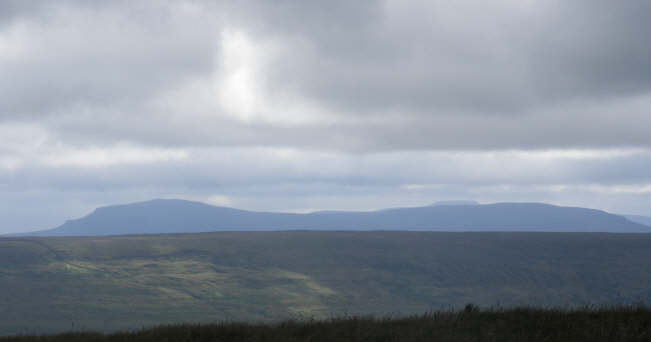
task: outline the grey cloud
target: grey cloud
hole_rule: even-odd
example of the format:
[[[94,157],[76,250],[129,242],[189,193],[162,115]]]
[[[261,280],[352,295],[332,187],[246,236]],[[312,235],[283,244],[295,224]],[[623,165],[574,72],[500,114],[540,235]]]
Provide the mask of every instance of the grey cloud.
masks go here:
[[[202,13],[186,12],[169,4],[150,2],[127,5],[123,7],[93,7],[75,2],[62,2],[35,13],[22,11],[15,14],[18,18],[4,30],[8,40],[30,55],[0,59],[0,71],[4,75],[0,85],[0,120],[60,115],[94,116],[91,110],[106,109],[118,112],[129,111],[129,115],[138,115],[137,108],[153,96],[190,78],[210,72],[214,66],[216,47],[213,42],[217,33],[212,22],[215,17],[205,18]],[[138,8],[148,3],[147,8]]]
[[[578,1],[531,2],[532,8],[518,8],[514,3],[489,6],[482,2],[466,1],[452,3],[439,1],[404,5],[405,11],[383,12],[380,3],[366,3],[379,6],[357,22],[332,18],[328,21],[310,19],[309,10],[305,22],[298,16],[283,26],[283,19],[267,19],[268,25],[255,32],[262,35],[290,36],[287,52],[274,67],[274,83],[282,87],[287,84],[341,115],[378,116],[388,112],[402,116],[384,127],[356,130],[367,143],[383,148],[540,148],[567,146],[576,147],[614,145],[649,146],[649,118],[627,112],[626,102],[633,96],[649,96],[651,76],[651,49],[643,37],[649,37],[648,2],[636,1],[625,3]],[[590,114],[594,108],[566,110],[575,101],[599,101],[603,106],[612,108],[611,112]],[[467,123],[468,132],[463,139],[455,139],[448,134],[461,132]],[[459,119],[465,116],[487,118],[476,120]],[[545,127],[537,126],[539,119],[547,120]],[[621,120],[612,127],[613,117]],[[555,121],[560,127],[549,127]],[[648,104],[641,110],[649,112]],[[523,115],[535,118],[520,119]]]
[[[298,126],[240,122],[219,117],[203,118],[183,115],[172,120],[164,116],[159,117],[146,110],[141,111],[132,116],[130,112],[118,113],[102,110],[95,113],[106,113],[106,116],[85,115],[81,116],[55,117],[48,124],[58,138],[73,144],[110,144],[116,141],[134,141],[156,146],[185,146],[189,147],[214,146],[264,146],[287,147],[319,151],[338,151],[348,153],[371,153],[391,151],[428,150],[479,150],[524,149],[538,150],[566,148],[614,148],[645,147],[651,145],[649,130],[651,123],[647,108],[651,108],[651,96],[639,99],[570,104],[531,114],[514,117],[497,116],[465,115],[436,116],[417,118],[399,115],[382,120],[306,124]]]
[[[18,36],[39,43],[31,57],[0,62],[0,118],[7,120],[40,120],[45,115],[52,134],[73,143],[131,141],[145,144],[195,146],[244,146],[267,145],[346,151],[376,151],[422,149],[579,148],[650,145],[649,88],[651,80],[651,50],[643,39],[651,28],[646,19],[647,2],[532,2],[527,6],[506,1],[489,4],[480,1],[430,2],[372,1],[316,3],[294,1],[276,2],[120,2],[97,4],[70,1],[53,8],[28,10],[22,2],[10,4],[14,24],[4,27],[0,35],[25,22]],[[271,99],[287,94],[310,102],[336,120],[332,123],[316,123],[292,126],[261,122],[238,122],[213,108],[209,119],[189,110],[151,106],[162,99],[183,104],[173,93],[197,79],[207,93],[223,76],[219,58],[221,30],[240,29],[257,41],[272,41],[278,49],[264,70],[262,85]]]
[[[49,6],[52,5],[44,1],[29,1],[29,2],[18,0],[7,0],[0,2],[0,29],[6,28],[6,26],[14,23],[15,21],[25,17],[32,17],[46,11]]]
[[[93,206],[181,194],[208,196],[215,194],[232,197],[236,206],[253,209],[367,209],[388,206],[417,205],[448,198],[473,198],[481,201],[536,200],[647,214],[651,195],[634,187],[651,183],[648,171],[651,167],[651,45],[646,43],[651,33],[649,1],[471,1],[247,1],[229,2],[189,1],[4,1],[0,2],[0,194],[7,225],[22,229],[51,227],[55,221],[77,216]],[[81,150],[109,149],[121,144],[149,149],[176,149],[188,152],[188,158],[144,162],[77,165],[46,165],[43,160],[62,158]],[[221,91],[231,76],[236,89],[251,87],[255,91],[239,100],[260,103],[244,115],[228,112]],[[543,153],[547,150],[635,151],[610,158],[524,158],[517,153]],[[242,33],[245,46],[225,65],[224,33]],[[236,65],[248,59],[249,48],[259,65]],[[43,207],[42,220],[34,218],[30,206]],[[312,115],[315,119],[291,120]]]
[[[534,153],[517,151],[459,153],[455,152],[411,152],[368,154],[364,156],[284,150],[238,148],[195,150],[187,159],[143,163],[106,165],[52,165],[29,162],[21,168],[10,170],[0,170],[0,182],[3,191],[11,191],[48,189],[59,191],[67,190],[98,192],[141,188],[186,190],[190,192],[213,191],[246,192],[262,195],[275,193],[267,190],[279,185],[295,184],[297,188],[304,187],[303,191],[311,192],[310,187],[316,185],[334,187],[325,193],[345,196],[350,189],[399,188],[407,185],[475,187],[500,186],[536,187],[557,186],[619,185],[632,186],[651,184],[651,153],[642,151],[615,151],[610,155],[598,156],[598,149],[583,157],[563,156],[563,151],[539,152]],[[257,188],[264,189],[255,193]]]
[[[618,96],[639,93],[647,93],[651,87],[651,49],[644,39],[651,34],[648,15],[651,10],[651,3],[644,1],[632,1],[619,3],[607,1],[551,1],[545,6],[546,10],[534,27],[535,40],[527,41],[531,54],[526,57],[531,60],[530,64],[537,74],[546,91],[560,97],[587,96]]]
[[[651,49],[645,41],[651,30],[648,20],[651,5],[644,1],[633,1],[622,4],[605,1],[565,1],[535,2],[532,8],[515,10],[515,4],[488,7],[477,1],[462,1],[460,5],[433,1],[423,6],[410,6],[406,16],[390,12],[377,17],[371,34],[347,22],[341,23],[351,35],[339,38],[358,42],[347,48],[337,48],[309,39],[316,51],[307,55],[298,75],[306,75],[301,85],[313,90],[312,95],[324,98],[326,103],[342,102],[346,105],[366,106],[371,111],[388,106],[406,110],[420,110],[429,116],[444,115],[453,107],[468,108],[483,115],[495,112],[502,114],[520,114],[530,108],[584,96],[593,97],[630,95],[648,92],[651,78]],[[315,65],[325,65],[326,69],[314,68]]]

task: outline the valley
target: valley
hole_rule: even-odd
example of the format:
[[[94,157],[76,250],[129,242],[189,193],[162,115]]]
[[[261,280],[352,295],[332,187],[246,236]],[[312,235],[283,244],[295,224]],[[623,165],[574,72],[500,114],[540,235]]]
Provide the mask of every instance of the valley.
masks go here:
[[[139,328],[166,323],[231,321],[268,322],[296,318],[324,318],[346,315],[409,315],[444,309],[459,309],[469,302],[485,307],[506,307],[526,305],[568,307],[595,304],[626,304],[651,301],[651,234],[568,233],[516,233],[510,232],[468,233],[371,231],[278,231],[274,232],[222,232],[191,234],[142,235],[107,237],[13,237],[0,239],[0,334],[55,332],[77,329],[108,331]]]

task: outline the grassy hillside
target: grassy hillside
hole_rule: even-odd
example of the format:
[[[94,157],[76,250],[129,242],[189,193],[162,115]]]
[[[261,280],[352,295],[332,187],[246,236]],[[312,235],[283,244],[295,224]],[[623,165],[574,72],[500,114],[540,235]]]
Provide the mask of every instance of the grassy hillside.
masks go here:
[[[384,314],[411,314],[475,303],[482,306],[542,305],[555,306],[612,303],[651,302],[651,235],[645,234],[363,232],[226,232],[177,235],[74,238],[5,238],[0,240],[0,334],[51,332],[79,329],[106,331],[137,328],[164,323],[232,320],[253,322],[306,317],[325,318],[344,315]]]
[[[165,326],[134,332],[116,333],[107,335],[96,333],[70,333],[53,336],[24,336],[4,339],[0,337],[0,342],[27,342],[31,341],[54,342],[60,341],[111,342],[154,342],[167,341],[188,342],[211,341],[236,342],[275,341],[315,342],[324,341],[367,341],[399,341],[403,342],[430,341],[488,341],[515,342],[530,341],[558,342],[642,341],[648,341],[651,337],[651,310],[643,307],[628,307],[574,310],[570,311],[519,308],[521,309],[481,311],[469,306],[468,309],[460,312],[436,312],[425,315],[405,318],[388,318],[380,319],[357,317],[319,321],[291,321],[269,324],[225,323],[206,325],[187,325]]]

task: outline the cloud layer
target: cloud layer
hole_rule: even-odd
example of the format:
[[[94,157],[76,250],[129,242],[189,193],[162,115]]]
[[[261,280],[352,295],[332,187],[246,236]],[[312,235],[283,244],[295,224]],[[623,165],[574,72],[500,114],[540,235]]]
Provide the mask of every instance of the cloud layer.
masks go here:
[[[651,4],[644,1],[613,2],[609,1],[384,1],[281,2],[121,1],[102,3],[75,1],[2,1],[0,8],[0,188],[6,220],[0,232],[45,228],[100,205],[158,197],[184,197],[254,209],[306,211],[312,209],[366,209],[396,205],[417,205],[448,198],[473,198],[486,201],[521,200],[588,206],[649,215],[651,150],[651,50],[645,38],[651,34]]]

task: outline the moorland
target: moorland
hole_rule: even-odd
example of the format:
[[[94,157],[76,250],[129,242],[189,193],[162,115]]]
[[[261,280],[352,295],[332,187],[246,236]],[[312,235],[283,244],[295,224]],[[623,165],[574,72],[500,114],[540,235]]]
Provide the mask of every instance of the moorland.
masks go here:
[[[13,237],[0,239],[0,335],[52,333],[74,330],[107,332],[186,322],[195,324],[220,322],[271,323],[289,319],[315,319],[367,315],[402,317],[431,311],[460,309],[469,302],[484,307],[507,308],[518,306],[573,308],[586,305],[651,303],[651,234],[482,232],[468,233],[369,231],[279,231],[274,232],[218,232],[212,233],[86,237]]]

